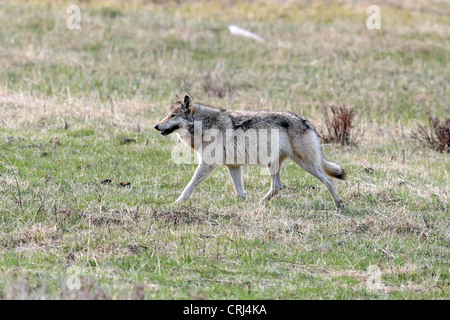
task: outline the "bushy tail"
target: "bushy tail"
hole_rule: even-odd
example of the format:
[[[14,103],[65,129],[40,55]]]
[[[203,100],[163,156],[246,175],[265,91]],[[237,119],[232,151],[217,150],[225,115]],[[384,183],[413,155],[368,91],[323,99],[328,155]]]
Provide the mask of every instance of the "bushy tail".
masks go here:
[[[323,159],[322,164],[324,170],[326,174],[330,176],[341,180],[345,180],[346,176],[345,170],[340,167],[336,164],[325,159]]]

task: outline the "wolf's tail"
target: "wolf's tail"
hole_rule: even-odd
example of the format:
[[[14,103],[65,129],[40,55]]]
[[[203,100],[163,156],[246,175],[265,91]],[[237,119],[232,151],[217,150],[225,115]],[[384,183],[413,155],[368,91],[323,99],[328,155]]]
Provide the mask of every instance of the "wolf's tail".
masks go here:
[[[326,174],[330,176],[341,180],[345,180],[346,176],[346,173],[344,169],[343,169],[338,165],[325,159],[323,159],[322,164],[322,166]]]

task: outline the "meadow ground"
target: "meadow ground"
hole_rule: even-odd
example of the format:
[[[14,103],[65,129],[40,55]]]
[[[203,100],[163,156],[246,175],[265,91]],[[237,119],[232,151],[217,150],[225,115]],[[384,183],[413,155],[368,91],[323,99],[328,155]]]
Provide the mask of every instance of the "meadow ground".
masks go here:
[[[424,148],[410,139],[410,131],[430,116],[449,117],[449,91],[450,5],[444,1],[383,1],[381,7],[381,30],[366,29],[368,2],[261,2],[217,3],[197,2],[153,4],[88,1],[78,3],[82,12],[81,30],[66,29],[67,5],[40,1],[2,1],[0,9],[0,296],[6,299],[76,298],[223,299],[449,299],[450,235],[449,222],[449,155]],[[176,140],[161,136],[151,127],[166,114],[174,92],[190,94],[195,100],[232,109],[291,111],[306,116],[319,128],[324,124],[321,109],[328,104],[345,104],[356,109],[355,142],[347,146],[323,144],[324,156],[346,168],[348,180],[335,182],[347,208],[337,211],[324,185],[291,162],[283,168],[284,190],[269,203],[258,203],[270,187],[270,178],[254,166],[244,169],[248,201],[236,199],[226,168],[219,168],[194,194],[191,204],[181,207],[172,204],[192,176],[196,164],[176,164],[170,159]],[[266,39],[265,44],[230,35],[227,26],[232,24],[249,29]],[[122,182],[130,182],[128,187],[117,186]]]

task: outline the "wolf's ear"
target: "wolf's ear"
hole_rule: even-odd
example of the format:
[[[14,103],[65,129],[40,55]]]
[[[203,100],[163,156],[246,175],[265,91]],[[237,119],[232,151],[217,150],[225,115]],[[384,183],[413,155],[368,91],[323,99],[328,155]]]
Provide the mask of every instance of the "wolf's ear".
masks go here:
[[[188,110],[193,107],[193,102],[190,96],[189,95],[185,95],[183,101],[182,100],[182,105],[184,109]]]
[[[181,102],[181,100],[178,94],[179,93],[175,93],[174,98],[174,102],[176,102],[174,103]]]

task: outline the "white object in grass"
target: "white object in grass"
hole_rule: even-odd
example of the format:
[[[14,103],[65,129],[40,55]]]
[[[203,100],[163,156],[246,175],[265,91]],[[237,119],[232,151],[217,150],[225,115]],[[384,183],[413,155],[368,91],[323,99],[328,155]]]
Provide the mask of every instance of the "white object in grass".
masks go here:
[[[230,25],[229,28],[230,32],[235,35],[238,35],[246,37],[251,38],[260,42],[265,42],[265,40],[259,36],[251,32],[236,26],[232,25]]]

